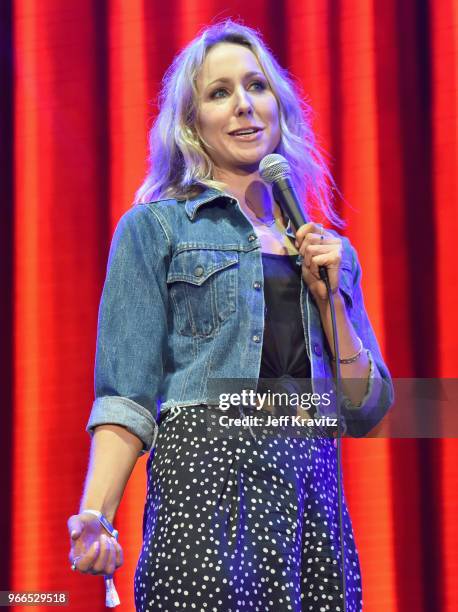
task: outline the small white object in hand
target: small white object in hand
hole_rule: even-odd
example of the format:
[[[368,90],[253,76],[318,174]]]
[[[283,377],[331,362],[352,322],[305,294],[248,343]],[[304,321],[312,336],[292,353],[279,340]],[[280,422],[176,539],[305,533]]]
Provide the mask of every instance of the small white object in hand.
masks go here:
[[[112,608],[120,605],[120,600],[114,584],[113,578],[110,576],[104,576],[105,581],[106,595],[106,607]]]

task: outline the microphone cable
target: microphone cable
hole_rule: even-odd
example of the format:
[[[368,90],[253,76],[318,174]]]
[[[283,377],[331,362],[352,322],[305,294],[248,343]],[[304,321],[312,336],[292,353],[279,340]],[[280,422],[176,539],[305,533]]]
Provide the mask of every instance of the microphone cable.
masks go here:
[[[336,366],[334,379],[336,391],[337,409],[337,436],[336,440],[337,470],[338,519],[341,561],[341,568],[343,600],[343,611],[347,612],[346,585],[345,556],[345,551],[343,521],[342,484],[342,447],[341,410],[341,380],[340,357],[336,319],[334,297],[332,292],[326,267],[320,265],[319,270],[320,279],[325,283],[330,306],[333,338],[333,342],[335,361]]]
[[[307,220],[292,182],[289,162],[281,155],[274,153],[265,156],[260,162],[259,171],[262,179],[272,185],[272,191],[274,198],[285,213],[296,230]],[[337,483],[338,505],[338,517],[340,541],[341,567],[343,598],[343,610],[347,612],[346,586],[345,553],[343,522],[342,484],[342,456],[341,440],[342,436],[341,423],[341,380],[340,361],[335,310],[333,296],[326,267],[320,265],[319,270],[320,279],[325,283],[330,306],[333,337],[334,354],[336,366],[334,380],[336,389],[337,409]]]

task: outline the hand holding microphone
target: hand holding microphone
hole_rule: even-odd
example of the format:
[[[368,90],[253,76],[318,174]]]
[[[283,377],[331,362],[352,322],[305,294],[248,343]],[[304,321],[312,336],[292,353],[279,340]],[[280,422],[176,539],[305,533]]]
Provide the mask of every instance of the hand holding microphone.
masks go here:
[[[323,230],[323,225],[312,223],[306,223],[300,227],[296,234],[296,245],[304,259],[302,265],[302,273],[304,280],[315,299],[324,300],[328,299],[327,291],[325,284],[321,278],[319,268],[324,267],[327,271],[330,285],[333,295],[338,291],[340,276],[340,267],[342,255],[342,240]]]
[[[296,193],[290,177],[291,172],[288,161],[282,156],[277,154],[269,154],[262,159],[259,167],[260,175],[265,182],[272,184],[273,195],[282,210],[290,220],[296,232],[296,245],[303,258],[302,269],[303,278],[309,289],[316,300],[324,301],[328,299],[327,289],[322,276],[327,273],[332,293],[336,293],[339,287],[340,269],[342,254],[342,240],[325,231],[322,225],[308,221]]]

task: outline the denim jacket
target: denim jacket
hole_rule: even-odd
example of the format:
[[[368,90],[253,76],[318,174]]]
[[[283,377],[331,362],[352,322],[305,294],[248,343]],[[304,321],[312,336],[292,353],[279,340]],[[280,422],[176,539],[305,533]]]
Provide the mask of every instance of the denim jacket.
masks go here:
[[[137,205],[123,215],[113,237],[99,312],[95,373],[95,400],[86,429],[92,434],[95,426],[108,423],[122,425],[142,440],[144,453],[155,445],[159,411],[215,402],[208,394],[209,379],[257,379],[260,371],[264,324],[263,272],[260,242],[251,223],[234,198],[215,189],[206,189],[199,196],[182,201],[171,199]],[[361,271],[354,248],[343,238],[340,286],[351,321],[369,356],[370,373],[366,395],[358,408],[344,398],[342,409],[346,430],[352,435],[364,435],[381,419],[393,400],[392,383],[364,307],[360,284]],[[313,390],[322,394],[332,383],[332,370],[318,309],[301,277],[301,305],[306,349],[310,359]],[[320,416],[335,416],[336,405],[317,408]]]

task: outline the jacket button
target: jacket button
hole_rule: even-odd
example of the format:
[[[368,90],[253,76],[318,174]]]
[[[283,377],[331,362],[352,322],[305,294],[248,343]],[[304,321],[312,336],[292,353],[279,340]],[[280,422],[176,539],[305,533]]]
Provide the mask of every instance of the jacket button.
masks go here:
[[[198,277],[202,276],[204,272],[204,268],[201,266],[196,266],[196,268],[194,270],[194,275]]]
[[[260,341],[260,336],[258,335],[253,335],[252,340],[257,343],[261,342]]]
[[[318,343],[314,343],[313,348],[313,352],[314,350],[315,355],[320,356],[322,355],[322,350],[319,344]]]
[[[254,242],[252,241],[256,240],[256,236],[254,234],[250,234],[248,237],[248,241],[250,242]]]
[[[253,284],[254,289],[255,289],[259,290],[261,287],[261,283],[259,281],[255,281]]]

